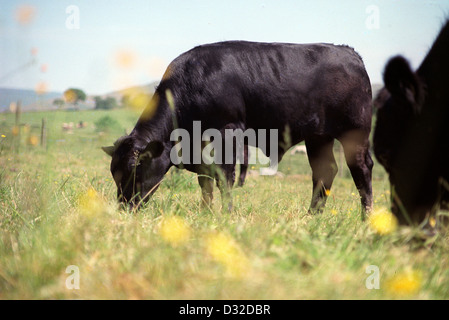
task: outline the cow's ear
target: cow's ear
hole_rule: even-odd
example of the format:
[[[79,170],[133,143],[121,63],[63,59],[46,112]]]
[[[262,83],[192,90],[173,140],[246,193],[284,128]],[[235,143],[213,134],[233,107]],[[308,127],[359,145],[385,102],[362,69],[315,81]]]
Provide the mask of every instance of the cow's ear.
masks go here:
[[[112,157],[113,154],[115,150],[115,147],[113,146],[108,146],[106,147],[101,147],[102,150],[107,154]]]
[[[396,56],[388,62],[383,75],[385,86],[392,96],[408,102],[415,108],[418,108],[422,101],[422,85],[418,77],[411,69],[408,61],[403,56]],[[419,111],[418,109],[413,111]]]
[[[141,153],[141,156],[144,157],[149,157],[153,159],[159,157],[162,153],[164,149],[164,148],[163,144],[159,141],[152,141],[148,143],[148,144],[145,148]]]

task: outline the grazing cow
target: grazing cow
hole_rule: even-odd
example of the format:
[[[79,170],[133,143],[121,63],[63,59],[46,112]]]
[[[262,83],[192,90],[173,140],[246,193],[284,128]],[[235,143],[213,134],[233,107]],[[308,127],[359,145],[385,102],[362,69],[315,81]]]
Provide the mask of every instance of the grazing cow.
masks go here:
[[[412,71],[407,60],[401,56],[394,57],[387,63],[384,73],[384,82],[389,94],[383,93],[383,97],[378,100],[383,101],[377,112],[377,120],[374,135],[374,153],[389,175],[391,190],[391,209],[402,224],[420,223],[424,222],[429,214],[433,215],[439,207],[447,209],[449,198],[449,133],[447,126],[449,119],[449,20],[441,31],[427,55],[416,72]]]
[[[118,196],[121,201],[130,202],[138,192],[146,199],[153,193],[169,168],[174,164],[170,157],[174,142],[169,138],[175,124],[191,133],[194,121],[201,121],[202,130],[213,128],[222,131],[227,128],[279,131],[276,149],[266,146],[263,151],[271,159],[280,159],[290,146],[305,140],[312,172],[313,188],[310,210],[317,213],[322,210],[337,171],[337,166],[333,154],[334,139],[339,139],[344,147],[347,163],[360,194],[363,211],[372,209],[371,171],[373,164],[369,151],[369,135],[371,127],[372,105],[371,85],[361,57],[351,47],[326,44],[259,43],[240,41],[230,41],[199,46],[179,56],[168,67],[150,103],[129,135],[121,138],[112,146],[103,149],[112,156],[111,171],[118,188]],[[213,171],[214,166],[203,164],[183,164],[182,167],[198,174],[204,203],[210,204],[212,199],[214,177],[224,199],[229,198],[229,191],[234,182],[235,163],[216,166],[219,170]],[[171,107],[173,98],[175,106]]]
[[[72,130],[74,126],[73,122],[69,122],[71,123],[63,123],[62,126],[62,130],[65,131],[70,131]]]

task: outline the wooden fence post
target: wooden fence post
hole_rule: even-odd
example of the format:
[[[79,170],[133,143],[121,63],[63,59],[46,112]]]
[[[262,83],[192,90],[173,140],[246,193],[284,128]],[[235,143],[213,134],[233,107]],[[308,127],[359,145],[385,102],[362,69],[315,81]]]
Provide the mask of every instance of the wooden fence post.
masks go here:
[[[21,101],[19,99],[16,104],[15,113],[15,126],[18,127],[19,127],[20,123],[21,105]]]
[[[46,119],[44,118],[42,118],[41,132],[40,143],[42,147],[46,147]]]
[[[18,100],[16,104],[15,113],[15,125],[13,129],[13,136],[15,136],[14,139],[15,140],[13,144],[14,146],[14,150],[15,152],[19,152],[20,147],[21,135],[20,125],[21,107],[21,100]]]

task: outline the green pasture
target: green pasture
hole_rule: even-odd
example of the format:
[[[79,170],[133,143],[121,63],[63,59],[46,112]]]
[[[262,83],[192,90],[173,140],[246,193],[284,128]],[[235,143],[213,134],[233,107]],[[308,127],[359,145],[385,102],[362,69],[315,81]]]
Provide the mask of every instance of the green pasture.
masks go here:
[[[112,144],[119,136],[131,131],[139,115],[129,110],[120,109],[110,111],[63,111],[22,113],[17,129],[14,114],[0,114],[0,299],[449,299],[448,233],[443,230],[436,237],[423,239],[418,229],[401,227],[388,234],[379,234],[371,226],[369,220],[361,221],[359,196],[344,162],[339,160],[340,169],[323,214],[310,216],[307,211],[311,196],[311,172],[306,156],[302,154],[286,155],[279,167],[280,176],[257,176],[257,166],[253,166],[244,186],[233,190],[234,208],[231,213],[221,210],[220,194],[216,189],[212,211],[201,209],[201,194],[196,175],[172,168],[150,202],[140,211],[120,210],[116,202],[116,188],[109,171],[110,158],[99,147]],[[373,175],[374,211],[389,207],[389,187],[387,175],[376,162]],[[45,145],[40,143],[42,119],[45,119]],[[71,122],[74,128],[65,130],[62,124]],[[76,128],[81,120],[86,125],[82,128]],[[340,160],[337,143],[336,158]]]

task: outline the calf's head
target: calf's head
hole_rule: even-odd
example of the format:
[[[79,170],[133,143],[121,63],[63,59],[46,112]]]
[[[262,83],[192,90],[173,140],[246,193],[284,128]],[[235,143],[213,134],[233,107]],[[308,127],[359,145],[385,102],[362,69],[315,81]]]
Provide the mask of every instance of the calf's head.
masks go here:
[[[161,155],[163,152],[163,144],[158,141],[144,142],[132,136],[125,136],[118,139],[113,146],[106,147],[102,147],[103,151],[112,157],[110,169],[117,188],[118,201],[134,206],[140,202],[140,200],[147,201],[152,194],[157,188],[166,170],[161,159]]]
[[[422,134],[420,130],[420,119],[423,106],[425,102],[424,91],[424,86],[418,75],[412,71],[407,60],[400,56],[396,56],[389,61],[384,72],[384,81],[387,92],[383,91],[382,96],[377,98],[378,108],[373,140],[375,156],[388,173],[391,187],[391,200],[392,210],[402,223],[422,220],[428,208],[430,202],[422,192],[425,173],[420,162],[423,156],[416,153],[416,147],[423,143]]]

